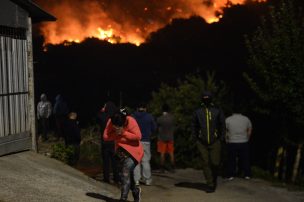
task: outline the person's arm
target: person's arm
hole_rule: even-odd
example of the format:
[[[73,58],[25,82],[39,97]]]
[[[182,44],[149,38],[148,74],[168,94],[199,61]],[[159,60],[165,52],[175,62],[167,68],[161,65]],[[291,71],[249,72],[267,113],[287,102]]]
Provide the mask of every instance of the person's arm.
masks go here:
[[[52,112],[52,106],[51,102],[48,102],[48,113],[47,118],[49,118],[51,116]]]
[[[229,137],[228,133],[229,135],[228,131],[229,133],[228,119],[229,118],[225,119],[225,129],[226,127],[225,132],[226,132],[225,135],[225,141],[226,143],[229,141]]]
[[[119,136],[116,132],[116,131],[113,126],[110,119],[109,119],[107,123],[106,127],[103,134],[103,139],[106,141],[111,141],[115,140],[119,138]]]
[[[250,140],[252,132],[252,127],[251,127],[247,129],[247,132],[248,140]]]
[[[121,137],[126,139],[127,140],[133,140],[137,141],[141,140],[142,135],[141,134],[140,129],[135,119],[133,118],[129,118],[128,120],[128,124],[126,128],[123,128],[123,129],[121,133]],[[123,142],[123,139],[122,140]]]
[[[250,140],[252,132],[252,124],[250,120],[248,118],[248,123],[247,132],[248,140]]]
[[[157,128],[157,125],[155,120],[153,116],[151,114],[151,124],[152,128],[151,126],[152,132],[156,132]]]
[[[219,139],[223,141],[225,140],[226,136],[226,128],[225,117],[223,112],[220,108],[219,110],[219,129],[218,127],[220,134],[218,135],[220,135]]]

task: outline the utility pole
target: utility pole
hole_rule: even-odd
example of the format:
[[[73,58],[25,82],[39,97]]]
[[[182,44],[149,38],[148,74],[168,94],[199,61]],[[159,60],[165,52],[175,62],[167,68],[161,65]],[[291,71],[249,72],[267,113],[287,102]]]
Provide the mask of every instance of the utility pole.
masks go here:
[[[29,95],[28,93],[29,99],[29,122],[28,122],[32,139],[32,150],[38,152],[37,142],[36,133],[36,118],[35,113],[34,86],[34,76],[33,57],[32,38],[32,24],[31,17],[28,17],[28,21],[27,38],[27,47],[28,51],[27,52],[28,80],[28,87]]]

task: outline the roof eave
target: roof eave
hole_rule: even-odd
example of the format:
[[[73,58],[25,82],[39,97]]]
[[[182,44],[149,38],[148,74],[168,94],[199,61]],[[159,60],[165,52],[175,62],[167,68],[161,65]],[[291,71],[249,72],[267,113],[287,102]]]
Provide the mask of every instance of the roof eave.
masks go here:
[[[28,11],[33,23],[36,23],[44,21],[56,21],[56,17],[48,13],[42,9],[36,4],[33,2],[29,0],[10,0],[25,10]]]

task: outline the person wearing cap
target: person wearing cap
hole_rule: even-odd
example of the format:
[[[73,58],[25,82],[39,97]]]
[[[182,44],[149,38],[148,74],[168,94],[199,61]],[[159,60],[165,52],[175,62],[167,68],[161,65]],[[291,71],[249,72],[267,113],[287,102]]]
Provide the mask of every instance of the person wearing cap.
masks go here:
[[[120,201],[127,201],[129,191],[131,189],[133,197],[135,202],[139,202],[141,198],[141,188],[135,185],[134,174],[134,169],[137,164],[140,163],[143,157],[144,153],[143,147],[141,141],[140,141],[142,136],[140,130],[139,126],[134,118],[128,115],[125,109],[117,110],[109,120],[105,129],[103,136],[105,141],[114,141],[115,145],[115,156],[117,160],[119,166],[121,170],[121,194]]]
[[[212,93],[208,91],[204,91],[202,97],[202,102],[201,107],[196,110],[193,114],[192,127],[193,136],[196,141],[197,147],[201,155],[202,163],[203,170],[206,181],[207,187],[206,192],[210,193],[215,191],[217,184],[218,167],[219,167],[221,155],[221,141],[224,141],[226,128],[225,123],[225,118],[224,114],[220,108],[216,106],[212,101]]]
[[[148,186],[152,184],[150,160],[151,160],[151,151],[150,147],[151,143],[151,135],[156,129],[156,124],[154,118],[151,114],[147,112],[147,108],[145,103],[140,103],[138,107],[136,112],[133,113],[133,116],[137,122],[140,128],[142,136],[141,141],[142,144],[144,149],[144,156],[140,164],[139,164],[135,167],[134,174],[136,185],[139,185],[139,181],[146,185]]]
[[[46,94],[42,93],[40,97],[40,100],[37,105],[37,116],[38,122],[42,132],[42,140],[45,141],[48,139],[48,134],[50,117],[52,113],[52,105],[50,101],[47,98]]]

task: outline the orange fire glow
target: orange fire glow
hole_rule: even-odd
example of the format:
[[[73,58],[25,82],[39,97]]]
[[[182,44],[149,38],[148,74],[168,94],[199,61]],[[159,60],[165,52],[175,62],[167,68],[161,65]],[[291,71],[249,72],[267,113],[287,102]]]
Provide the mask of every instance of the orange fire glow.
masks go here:
[[[57,22],[51,22],[45,23],[40,26],[40,30],[45,39],[45,44],[59,44],[63,43],[68,44],[72,42],[79,43],[85,39],[93,37],[113,43],[132,43],[138,45],[144,42],[147,36],[158,29],[170,23],[173,18],[188,18],[194,15],[200,16],[210,23],[218,22],[223,16],[223,9],[230,6],[238,4],[244,4],[247,0],[165,0],[167,1],[151,0],[146,1],[138,0],[127,1],[115,0],[35,0],[39,5],[57,17]],[[256,2],[264,2],[267,0],[252,0]]]

